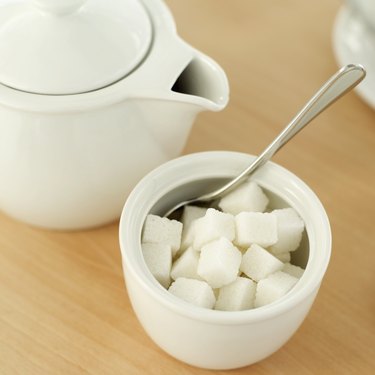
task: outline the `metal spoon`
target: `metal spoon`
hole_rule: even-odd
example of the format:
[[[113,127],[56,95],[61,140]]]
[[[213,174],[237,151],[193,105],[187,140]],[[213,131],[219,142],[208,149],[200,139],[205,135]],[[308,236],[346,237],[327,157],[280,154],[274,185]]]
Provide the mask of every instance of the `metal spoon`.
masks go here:
[[[245,169],[242,173],[221,187],[213,191],[197,197],[180,202],[166,212],[164,216],[167,217],[180,208],[188,204],[208,202],[220,198],[231,191],[243,182],[260,167],[264,165],[279,150],[304,127],[335,101],[353,88],[365,77],[366,73],[365,69],[360,65],[351,64],[342,68],[337,72],[325,83],[275,139],[264,150],[252,163],[249,167]]]

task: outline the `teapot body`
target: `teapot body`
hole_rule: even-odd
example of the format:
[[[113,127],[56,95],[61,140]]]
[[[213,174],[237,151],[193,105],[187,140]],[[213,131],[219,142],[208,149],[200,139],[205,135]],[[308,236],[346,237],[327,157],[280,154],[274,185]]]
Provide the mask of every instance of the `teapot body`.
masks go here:
[[[195,116],[190,110],[183,116],[179,116],[181,110],[166,102],[155,103],[151,101],[128,100],[126,104],[118,103],[103,108],[75,113],[49,114],[26,112],[0,107],[0,206],[3,211],[16,218],[34,225],[50,228],[65,229],[73,229],[97,226],[115,220],[119,215],[127,195],[139,179],[156,166],[180,154],[188,135]],[[162,133],[165,137],[162,142],[156,138]]]
[[[130,75],[100,89],[76,94],[62,95],[46,95],[18,90],[0,83],[0,209],[11,216],[31,224],[43,227],[66,230],[98,226],[112,221],[118,218],[127,195],[137,182],[150,170],[181,153],[196,115],[203,110],[219,111],[227,105],[229,91],[226,75],[215,62],[186,43],[178,37],[172,16],[162,0],[141,0],[151,18],[154,31],[151,48],[144,60]]]

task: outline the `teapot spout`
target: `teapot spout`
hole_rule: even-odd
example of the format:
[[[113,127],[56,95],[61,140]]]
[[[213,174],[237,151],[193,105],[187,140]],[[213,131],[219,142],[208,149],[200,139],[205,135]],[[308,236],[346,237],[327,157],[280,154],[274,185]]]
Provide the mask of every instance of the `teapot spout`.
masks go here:
[[[171,99],[186,103],[195,104],[203,110],[220,111],[227,105],[229,98],[229,87],[226,75],[222,68],[213,60],[207,56],[197,51],[177,78],[171,89]]]
[[[132,94],[123,101],[134,106],[134,112],[139,113],[142,119],[142,127],[137,127],[137,131],[143,131],[143,138],[149,140],[149,144],[158,149],[159,155],[166,160],[176,157],[181,153],[197,114],[205,110],[214,111],[219,111],[225,108],[229,99],[229,87],[227,77],[224,71],[216,62],[173,35],[171,40],[167,33],[168,39],[164,40],[161,35],[155,40],[155,44],[168,45],[173,52],[173,58],[167,58],[164,53],[160,53],[156,46],[145,63],[132,74],[126,81],[126,91]],[[155,75],[155,67],[159,68]]]

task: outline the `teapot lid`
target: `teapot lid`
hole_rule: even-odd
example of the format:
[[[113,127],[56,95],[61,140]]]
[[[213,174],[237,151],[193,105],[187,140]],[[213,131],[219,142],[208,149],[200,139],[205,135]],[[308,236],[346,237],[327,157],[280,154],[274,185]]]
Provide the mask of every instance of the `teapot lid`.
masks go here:
[[[139,0],[8,0],[0,5],[0,83],[15,89],[39,94],[56,95],[76,94],[91,91],[105,87],[123,78],[132,72],[144,59],[150,47],[152,39],[152,24],[145,8]]]

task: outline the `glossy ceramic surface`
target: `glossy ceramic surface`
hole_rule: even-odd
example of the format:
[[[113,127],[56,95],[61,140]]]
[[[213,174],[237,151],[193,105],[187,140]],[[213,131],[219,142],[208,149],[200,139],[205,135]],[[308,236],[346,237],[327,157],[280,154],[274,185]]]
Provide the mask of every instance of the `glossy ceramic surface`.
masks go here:
[[[150,48],[153,35],[151,20],[143,4],[138,0],[108,0],[104,1],[88,0],[50,1],[52,0],[8,0],[5,4],[0,2],[0,83],[19,90],[41,94],[61,95],[74,94],[95,90],[113,83],[123,78],[139,65]]]
[[[365,23],[369,26],[373,28],[373,31],[375,31],[375,2],[372,0],[346,0],[346,4],[347,3],[349,8],[350,8],[362,18]]]
[[[375,109],[375,32],[364,20],[358,12],[348,7],[342,7],[339,12],[336,19],[333,31],[333,48],[338,65],[342,65],[355,62],[363,65],[367,72],[367,78],[355,89],[359,96],[368,104]]]
[[[200,308],[189,304],[168,293],[152,276],[147,267],[142,256],[141,245],[141,231],[147,213],[159,214],[175,203],[211,189],[223,179],[235,176],[251,163],[254,157],[250,155],[228,152],[208,152],[184,156],[161,166],[142,179],[129,196],[121,216],[119,236],[126,287],[134,310],[139,320],[148,334],[161,348],[174,357],[192,365],[212,369],[229,369],[249,365],[270,355],[281,347],[293,335],[305,318],[315,298],[328,265],[331,249],[331,235],[329,222],[323,207],[314,193],[299,179],[289,171],[273,163],[268,163],[255,173],[252,178],[266,190],[270,199],[270,208],[293,206],[305,221],[307,234],[304,238],[301,247],[293,255],[292,262],[306,268],[305,273],[297,284],[286,296],[272,304],[251,310],[235,312],[216,311]]]
[[[143,4],[147,9],[152,21],[154,32],[153,43],[147,57],[135,71],[124,79],[102,89],[76,95],[41,95],[23,92],[0,84],[0,209],[14,217],[32,224],[49,228],[72,229],[96,226],[115,220],[119,215],[127,195],[141,177],[156,166],[180,154],[196,115],[203,110],[219,111],[227,104],[229,91],[226,75],[215,62],[180,39],[176,33],[175,25],[169,11],[161,0],[143,0]]]

